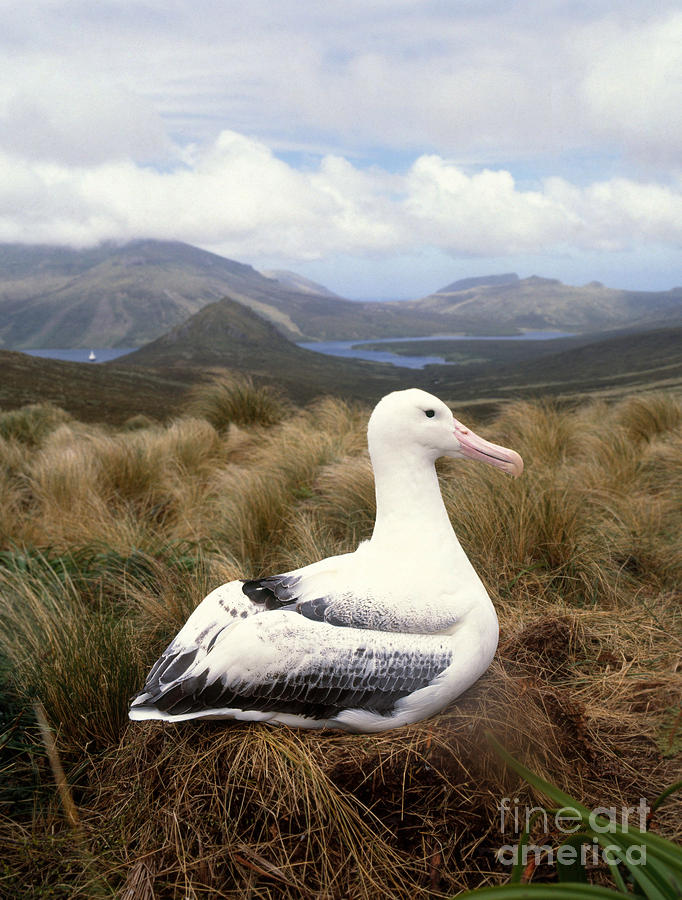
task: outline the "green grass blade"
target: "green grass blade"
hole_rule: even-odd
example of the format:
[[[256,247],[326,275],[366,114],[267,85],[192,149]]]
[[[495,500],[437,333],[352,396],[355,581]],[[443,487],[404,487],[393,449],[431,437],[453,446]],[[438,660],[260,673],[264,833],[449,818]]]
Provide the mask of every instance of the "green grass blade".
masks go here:
[[[594,840],[597,840],[604,850],[616,846],[619,851],[621,857],[624,857],[624,852],[622,847],[617,840],[614,840],[612,834],[606,835],[592,832]],[[604,857],[610,870],[613,879],[620,892],[626,894],[628,893],[626,885],[618,866],[618,862],[611,862],[605,857]],[[660,898],[655,899],[660,900]]]
[[[653,802],[650,811],[651,817],[665,799],[672,794],[682,789],[682,780],[680,780],[667,787]]]
[[[636,831],[619,832],[619,837],[627,846],[643,844],[647,847],[647,861],[653,856],[668,867],[678,873],[678,878],[682,873],[682,848],[673,842],[652,833]]]
[[[670,869],[653,855],[648,854],[644,865],[629,862],[627,858],[627,848],[634,845],[638,846],[634,840],[623,839],[630,837],[618,833],[596,834],[595,837],[603,848],[616,848],[618,862],[627,868],[634,880],[641,888],[648,900],[676,900],[681,896],[675,886],[675,878]],[[612,863],[607,859],[614,880],[621,891],[628,893],[617,863]]]

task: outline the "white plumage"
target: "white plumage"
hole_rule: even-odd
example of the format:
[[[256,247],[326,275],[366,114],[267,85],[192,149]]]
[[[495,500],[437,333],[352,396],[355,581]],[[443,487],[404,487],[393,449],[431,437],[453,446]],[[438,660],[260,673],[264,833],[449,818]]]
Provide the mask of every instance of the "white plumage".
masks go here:
[[[204,599],[149,673],[145,686],[132,701],[129,718],[177,721],[205,718],[269,721],[310,728],[333,727],[349,731],[376,732],[419,720],[440,710],[475,682],[490,664],[497,646],[498,622],[491,600],[456,538],[443,503],[434,464],[439,456],[480,459],[517,476],[524,466],[517,453],[483,440],[458,422],[444,403],[424,391],[412,389],[386,395],[376,407],[369,421],[368,443],[375,476],[377,513],[373,535],[353,553],[328,558],[297,570],[250,582],[231,582],[216,589]]]

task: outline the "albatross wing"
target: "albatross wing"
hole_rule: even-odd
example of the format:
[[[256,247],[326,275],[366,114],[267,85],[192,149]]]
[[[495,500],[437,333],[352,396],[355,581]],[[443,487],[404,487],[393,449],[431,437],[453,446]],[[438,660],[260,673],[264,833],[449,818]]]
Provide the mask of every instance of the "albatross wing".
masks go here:
[[[422,705],[411,702],[409,711],[402,708],[400,700],[430,687],[437,687],[438,679],[452,661],[452,648],[443,636],[408,635],[340,628],[327,623],[309,620],[288,610],[275,610],[267,614],[238,619],[214,636],[209,651],[192,656],[189,651],[179,651],[160,675],[152,675],[134,703],[130,714],[133,719],[157,718],[178,721],[195,718],[227,718],[253,720],[270,720],[309,727],[326,726],[366,731],[392,727],[396,716],[412,721],[423,716]],[[431,694],[426,690],[423,700],[430,707]]]

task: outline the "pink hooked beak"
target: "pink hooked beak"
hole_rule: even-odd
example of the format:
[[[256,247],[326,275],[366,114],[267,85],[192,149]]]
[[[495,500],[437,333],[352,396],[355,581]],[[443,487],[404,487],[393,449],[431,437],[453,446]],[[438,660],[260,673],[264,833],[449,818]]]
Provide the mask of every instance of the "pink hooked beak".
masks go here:
[[[523,461],[519,454],[514,451],[492,443],[480,437],[456,419],[454,433],[462,452],[465,457],[489,463],[493,466],[502,469],[517,478],[523,471]]]

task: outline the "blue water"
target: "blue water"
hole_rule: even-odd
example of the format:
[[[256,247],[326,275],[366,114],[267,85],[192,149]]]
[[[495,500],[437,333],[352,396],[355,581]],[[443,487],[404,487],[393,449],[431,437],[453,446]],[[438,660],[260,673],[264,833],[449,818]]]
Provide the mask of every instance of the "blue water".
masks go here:
[[[408,368],[419,369],[431,364],[449,364],[441,356],[405,356],[386,351],[363,349],[361,343],[382,343],[449,340],[453,341],[472,340],[478,341],[503,340],[515,341],[536,340],[545,340],[571,336],[569,333],[550,331],[531,331],[518,335],[496,336],[468,335],[438,335],[419,337],[372,339],[345,341],[300,342],[298,346],[327,355],[389,363],[394,365]]]
[[[403,356],[387,351],[361,349],[361,343],[380,343],[449,340],[453,341],[470,340],[482,341],[493,340],[506,340],[515,341],[552,339],[571,336],[567,333],[551,331],[531,331],[520,335],[500,336],[460,335],[438,335],[419,337],[408,337],[343,341],[304,342],[297,345],[304,348],[327,355],[381,362],[407,368],[420,369],[429,364],[447,364],[446,360],[438,356]],[[77,362],[89,363],[90,348],[82,349],[50,349],[24,350],[20,351],[33,356]],[[137,348],[93,348],[97,363],[107,362],[132,352]]]
[[[81,362],[100,363],[110,361],[124,355],[131,353],[135,348],[92,348],[96,358],[93,362],[89,360],[90,348],[86,349],[29,349],[20,351],[29,355],[44,358],[55,359],[76,362]]]

